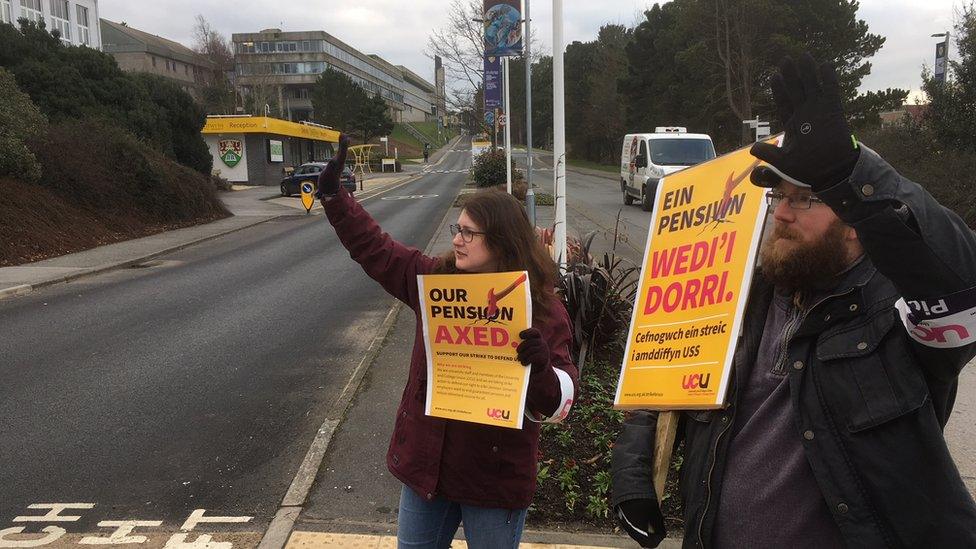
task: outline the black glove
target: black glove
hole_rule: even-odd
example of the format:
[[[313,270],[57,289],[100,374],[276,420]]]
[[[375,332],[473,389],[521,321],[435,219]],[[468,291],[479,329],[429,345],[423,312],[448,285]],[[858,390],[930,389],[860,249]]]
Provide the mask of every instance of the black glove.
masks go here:
[[[617,519],[619,524],[627,533],[632,538],[642,547],[657,547],[666,535],[662,514],[656,502],[650,499],[632,499],[620,503],[617,508]]]
[[[527,366],[531,365],[532,373],[541,372],[548,368],[550,360],[550,352],[547,343],[542,339],[541,332],[535,328],[530,328],[520,332],[519,336],[522,340],[516,349],[518,358],[521,364]]]
[[[790,58],[786,58],[780,68],[780,72],[771,77],[772,92],[781,120],[785,122],[785,136],[782,148],[760,142],[752,146],[750,153],[769,164],[770,169],[788,182],[809,187],[815,192],[829,188],[850,176],[859,156],[859,149],[845,118],[836,73],[831,65],[825,63],[818,68],[810,53],[804,53],[797,64]],[[761,182],[753,181],[760,186],[772,186],[769,181]]]
[[[321,199],[328,196],[333,196],[338,192],[340,185],[340,177],[343,171],[350,140],[345,134],[340,134],[338,151],[335,155],[328,163],[324,170],[320,173],[317,184],[318,189],[315,195],[316,198]]]

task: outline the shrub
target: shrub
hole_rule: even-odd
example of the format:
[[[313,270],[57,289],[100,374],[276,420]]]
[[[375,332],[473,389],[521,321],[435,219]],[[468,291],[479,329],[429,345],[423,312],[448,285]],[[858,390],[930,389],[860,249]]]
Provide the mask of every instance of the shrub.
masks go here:
[[[901,174],[925,187],[940,203],[958,213],[970,228],[976,227],[976,181],[976,153],[941,146],[933,133],[921,126],[905,125],[870,131],[858,136],[860,140],[877,152]]]
[[[505,163],[506,157],[504,151],[494,150],[488,150],[476,157],[471,173],[472,179],[478,187],[488,187],[500,184],[505,185],[507,176]],[[524,179],[520,170],[516,170],[514,159],[512,161],[512,175],[513,183],[520,180]]]
[[[10,25],[0,25],[0,66],[6,67],[15,77],[20,87],[53,124],[74,119],[101,119],[128,130],[140,138],[152,143],[163,153],[205,175],[210,173],[212,160],[200,131],[206,122],[205,113],[178,85],[157,76],[124,73],[111,55],[88,47],[67,46],[45,29],[43,25],[24,20],[19,30]]]
[[[44,131],[48,121],[26,94],[19,89],[13,76],[4,69],[0,67],[0,176],[8,176],[27,182],[35,182],[40,176],[41,170],[36,158],[26,145],[27,140]]]
[[[43,176],[41,184],[81,207],[104,214],[108,223],[118,223],[118,230],[135,229],[155,224],[179,224],[226,216],[227,212],[216,196],[214,186],[206,177],[170,159],[124,130],[103,121],[70,121],[52,127],[47,134],[32,141],[31,145],[42,165]]]

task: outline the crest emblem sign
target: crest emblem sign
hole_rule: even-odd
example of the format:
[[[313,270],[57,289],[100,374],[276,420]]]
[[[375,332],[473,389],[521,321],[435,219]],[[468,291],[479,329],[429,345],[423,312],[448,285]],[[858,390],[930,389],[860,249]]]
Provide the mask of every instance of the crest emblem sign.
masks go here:
[[[221,159],[228,167],[233,168],[240,162],[243,156],[243,141],[230,139],[228,140],[218,140],[218,153]]]

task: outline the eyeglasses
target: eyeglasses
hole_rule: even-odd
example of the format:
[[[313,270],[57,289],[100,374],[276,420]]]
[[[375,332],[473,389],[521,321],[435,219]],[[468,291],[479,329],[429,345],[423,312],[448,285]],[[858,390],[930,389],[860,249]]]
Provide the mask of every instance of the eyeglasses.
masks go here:
[[[460,233],[463,241],[466,243],[471,243],[473,240],[475,235],[484,235],[488,233],[482,232],[474,231],[467,228],[463,227],[458,224],[453,224],[449,226],[449,228],[452,236],[456,236]]]
[[[807,193],[788,195],[778,191],[768,191],[765,196],[770,209],[775,209],[785,199],[788,205],[791,209],[802,210],[809,210],[815,204],[823,204],[824,202],[811,194]]]

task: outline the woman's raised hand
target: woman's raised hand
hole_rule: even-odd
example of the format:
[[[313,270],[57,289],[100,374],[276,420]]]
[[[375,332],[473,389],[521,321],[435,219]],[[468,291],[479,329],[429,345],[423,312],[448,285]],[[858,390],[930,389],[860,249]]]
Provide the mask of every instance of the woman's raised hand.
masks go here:
[[[338,192],[340,185],[340,178],[343,171],[350,140],[348,136],[340,133],[338,150],[334,157],[330,160],[325,168],[320,174],[318,179],[316,197],[320,199],[327,196],[333,196]]]

